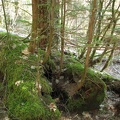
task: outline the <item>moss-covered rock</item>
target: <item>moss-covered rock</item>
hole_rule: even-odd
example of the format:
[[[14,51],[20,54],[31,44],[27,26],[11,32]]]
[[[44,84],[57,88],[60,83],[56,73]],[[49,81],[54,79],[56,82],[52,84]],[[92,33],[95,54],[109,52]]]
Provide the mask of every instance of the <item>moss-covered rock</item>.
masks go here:
[[[76,85],[79,84],[81,78],[84,70],[84,65],[82,64],[76,59],[70,56],[66,55],[64,57],[63,67],[64,66],[61,73],[59,78],[56,79],[54,75],[53,78],[52,78],[55,84],[54,85],[55,91],[58,92],[60,91],[62,93],[57,93],[58,95],[62,94],[63,99],[60,101],[64,101],[65,104],[67,102],[68,109],[71,111],[81,111],[95,109],[99,107],[99,106],[103,101],[106,95],[106,85],[102,79],[101,73],[90,68],[87,71],[87,73],[85,83],[84,85],[74,96],[70,97],[69,96],[67,89],[68,86],[70,90],[72,86],[72,85]],[[58,66],[58,62],[60,57],[60,55],[56,57],[58,58],[53,57],[54,55],[52,57],[55,64]],[[60,98],[61,100],[61,96],[57,96]]]
[[[51,102],[54,103],[53,99],[47,99],[51,97],[51,95],[50,94],[52,90],[51,86],[48,83],[47,79],[44,77],[43,72],[42,64],[40,63],[42,54],[41,55],[38,51],[38,54],[24,54],[23,50],[27,47],[28,47],[27,44],[23,43],[24,42],[17,40],[19,39],[11,39],[13,40],[8,40],[4,45],[0,53],[0,68],[2,72],[6,75],[6,85],[7,89],[5,103],[8,109],[9,115],[11,118],[23,120],[36,120],[40,119],[45,120],[49,119],[50,120],[54,120],[59,119],[60,115],[60,113],[57,107],[55,111],[50,110],[49,105]],[[41,94],[42,95],[38,95],[38,89],[40,90]],[[38,63],[39,61],[39,65],[38,67]],[[39,75],[38,73],[39,70]]]
[[[99,107],[99,106],[103,101],[105,97],[106,91],[106,87],[105,83],[101,80],[95,71],[89,68],[87,72],[86,79],[84,86],[78,91],[78,93],[71,98],[69,98],[68,103],[68,108],[73,111],[73,110],[75,111],[76,110],[81,111],[94,109]],[[72,63],[70,64],[65,65],[67,66],[66,74],[69,76],[70,74],[70,78],[73,79],[74,82],[78,84],[78,82],[81,78],[84,68],[82,64],[78,63],[74,63],[73,65]]]

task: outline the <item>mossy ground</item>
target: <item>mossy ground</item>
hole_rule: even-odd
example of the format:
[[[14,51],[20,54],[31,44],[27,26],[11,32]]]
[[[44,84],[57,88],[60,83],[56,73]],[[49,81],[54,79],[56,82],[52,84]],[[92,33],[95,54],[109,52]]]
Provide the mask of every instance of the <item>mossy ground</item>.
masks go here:
[[[23,41],[18,40],[18,37],[12,35],[8,41],[6,40],[4,36],[2,37],[1,35],[3,45],[0,54],[0,68],[2,72],[6,75],[6,82],[7,90],[6,97],[4,101],[8,109],[9,115],[12,119],[27,120],[40,119],[45,120],[49,119],[50,120],[54,120],[59,119],[60,115],[60,113],[58,109],[54,112],[48,107],[51,102],[55,103],[54,102],[50,95],[52,89],[48,83],[46,78],[43,75],[43,69],[41,63],[38,67],[38,61],[40,62],[40,57],[43,55],[38,52],[38,54],[31,54],[27,55],[23,54],[22,51],[27,47],[28,47],[26,43],[23,43]],[[36,87],[36,79],[40,79],[38,80],[39,82],[41,87],[42,95],[38,96],[38,91]],[[40,73],[39,78],[37,78],[37,75],[38,69]],[[39,57],[40,56],[39,58],[38,55],[39,53]]]

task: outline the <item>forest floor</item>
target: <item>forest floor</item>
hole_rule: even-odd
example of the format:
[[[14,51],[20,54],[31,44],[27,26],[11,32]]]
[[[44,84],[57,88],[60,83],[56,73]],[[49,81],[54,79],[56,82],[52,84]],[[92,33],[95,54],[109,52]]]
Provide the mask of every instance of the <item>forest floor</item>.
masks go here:
[[[70,113],[70,112],[66,107],[64,104],[63,106],[65,109],[65,111],[61,111],[62,113],[62,115],[61,120],[120,120],[120,109],[117,113],[116,107],[115,109],[115,104],[116,106],[119,101],[119,109],[120,107],[120,94],[116,94],[114,91],[110,91],[110,90],[106,92],[106,97],[102,104],[101,104],[99,109],[94,110],[90,111],[85,111],[81,113],[77,112],[79,113],[72,113],[74,112]],[[117,59],[117,62],[112,62],[108,68],[104,70],[106,71],[104,72],[106,72],[115,77],[119,79],[120,81],[120,63]],[[95,68],[101,70],[102,66],[103,68],[104,62],[101,63],[95,66]],[[2,114],[4,115],[4,119],[1,119],[0,117],[0,120],[9,120],[9,119],[6,113]],[[1,110],[0,112],[2,112]],[[1,117],[1,113],[0,115]]]
[[[119,95],[112,91],[107,91],[106,93],[106,97],[102,104],[100,105],[100,109],[98,109],[91,111],[85,111],[81,113],[70,113],[68,109],[64,106],[65,108],[65,112],[61,111],[62,113],[62,115],[61,120],[120,120],[120,112],[118,116],[118,114],[116,114],[116,110],[115,105],[116,104],[119,102],[120,104],[120,95]],[[118,61],[116,62],[112,62],[105,70],[105,72],[109,73],[110,75],[120,80],[120,58],[116,60]],[[9,120],[9,119],[6,113],[3,114],[3,113],[1,112],[5,112],[4,110],[2,111],[0,110],[0,118],[1,116],[2,113],[4,116],[5,119],[1,119],[1,117],[0,120]],[[101,70],[104,65],[104,62],[101,63],[95,66],[96,69]],[[0,101],[0,107],[1,105],[2,104],[4,103],[1,103],[1,99]]]
[[[91,111],[85,111],[81,113],[70,113],[66,108],[66,112],[63,112],[63,114],[61,118],[61,120],[120,120],[120,110],[117,112],[117,110],[115,107],[116,104],[116,107],[119,102],[119,107],[118,109],[120,109],[120,99],[120,95],[116,94],[114,91],[107,91],[105,100],[103,102],[100,106],[100,109],[98,109]],[[105,68],[105,72],[108,73],[114,77],[120,80],[120,61],[117,60],[117,62],[112,62],[106,70]],[[101,63],[95,66],[96,69],[101,70],[102,66],[103,68],[104,62]]]

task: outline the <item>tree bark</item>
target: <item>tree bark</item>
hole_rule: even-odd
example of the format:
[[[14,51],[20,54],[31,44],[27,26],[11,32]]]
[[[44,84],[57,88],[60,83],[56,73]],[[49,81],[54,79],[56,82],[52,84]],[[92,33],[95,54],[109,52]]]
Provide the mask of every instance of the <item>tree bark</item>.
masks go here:
[[[61,32],[60,30],[61,34],[61,53],[60,66],[60,73],[61,73],[63,65],[63,61],[64,51],[64,40],[65,34],[64,36],[65,26],[65,16],[66,4],[66,0],[64,0],[62,1],[61,14]]]
[[[39,47],[44,50],[46,49],[48,40],[48,36],[47,33],[48,35],[48,30],[49,30],[48,26],[49,22],[48,24],[49,19],[48,8],[48,1],[46,0],[39,0],[39,5],[38,3],[39,7],[39,23],[38,27],[39,31]]]
[[[32,29],[31,40],[29,46],[29,52],[34,53],[35,52],[36,44],[37,35],[38,21],[38,6],[37,8],[38,4],[38,0],[32,0]]]
[[[51,5],[50,18],[49,24],[50,28],[50,32],[48,44],[47,50],[45,56],[43,63],[43,64],[47,62],[45,61],[47,61],[50,54],[51,50],[52,43],[54,38],[53,39],[54,35],[54,13],[55,1],[53,0],[51,1]]]

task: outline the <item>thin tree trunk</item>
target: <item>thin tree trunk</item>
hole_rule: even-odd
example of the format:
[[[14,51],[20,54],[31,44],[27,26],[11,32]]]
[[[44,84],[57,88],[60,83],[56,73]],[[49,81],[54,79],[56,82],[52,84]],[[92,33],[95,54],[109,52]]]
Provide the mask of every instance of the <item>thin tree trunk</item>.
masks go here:
[[[36,44],[37,35],[38,21],[38,6],[37,8],[38,4],[38,0],[32,0],[32,34],[31,32],[32,36],[31,34],[31,40],[29,46],[29,52],[34,53],[35,52]]]
[[[113,36],[115,30],[115,26],[116,26],[118,19],[120,15],[120,13],[118,13],[117,17],[115,18],[117,12],[118,12],[120,5],[118,7],[115,13],[115,8],[114,8],[115,7],[115,0],[113,0],[113,4],[112,4],[112,23],[113,23],[112,31],[111,31],[111,39],[109,43],[112,41],[113,44],[113,47],[109,56],[103,68],[102,69],[101,72],[108,66],[110,61],[112,58],[114,51],[116,47],[116,43],[117,41],[114,41]],[[114,42],[113,41],[114,41]]]
[[[48,40],[48,36],[47,33],[48,35],[48,30],[49,30],[48,26],[49,22],[48,24],[49,19],[47,18],[49,18],[48,9],[48,4],[47,0],[39,0],[39,28],[38,26],[39,30],[39,47],[44,50],[46,49]]]
[[[55,50],[58,50],[59,48],[60,38],[58,34],[59,32],[59,27],[58,27],[60,23],[59,21],[60,13],[60,1],[59,0],[55,0],[55,6],[54,10],[55,8],[54,13],[55,11],[54,16],[54,20],[55,18],[54,23],[55,29],[54,27],[55,31],[54,40],[52,46]]]
[[[114,43],[113,47],[109,56],[103,68],[102,68],[101,72],[106,68],[108,67],[109,63],[112,58],[114,51],[116,47],[116,43]]]
[[[61,53],[60,66],[60,73],[61,73],[63,65],[63,61],[64,51],[64,40],[65,34],[64,36],[65,24],[65,16],[66,4],[66,0],[64,0],[62,1],[61,14]]]
[[[89,58],[91,51],[92,47],[91,46],[92,41],[94,32],[95,18],[96,13],[97,9],[97,0],[93,0],[92,3],[92,9],[90,17],[89,25],[88,30],[89,31],[88,34],[88,42],[87,47],[88,47],[86,55],[86,61],[85,62],[83,75],[81,79],[80,81],[79,79],[79,84],[78,82],[77,86],[72,87],[71,85],[71,89],[70,87],[68,91],[67,89],[69,95],[72,96],[84,85],[87,72],[87,70],[89,66]]]
[[[51,5],[50,18],[50,26],[49,24],[50,28],[50,32],[48,44],[47,51],[44,59],[43,64],[47,62],[45,61],[47,61],[50,54],[51,50],[52,43],[54,38],[53,39],[54,35],[54,13],[55,1],[53,0],[51,1]]]
[[[7,36],[9,36],[8,24],[7,21],[5,8],[4,0],[2,0],[2,5],[4,14],[5,24],[6,29],[7,33]]]
[[[97,44],[95,44],[96,48],[94,48],[90,57],[90,64],[92,62],[97,49],[99,45],[98,43],[101,33],[101,28],[103,16],[102,12],[103,10],[103,2],[105,2],[100,0],[99,2],[99,6],[98,17],[98,22],[97,23],[99,24],[96,25],[97,27],[95,38],[95,43],[97,40]]]
[[[89,29],[88,36],[88,47],[86,55],[86,59],[84,67],[84,71],[83,76],[81,79],[80,85],[79,83],[78,85],[78,89],[80,89],[83,85],[84,84],[87,71],[87,70],[89,66],[89,58],[92,48],[90,45],[91,45],[94,33],[95,18],[95,17],[97,9],[97,0],[93,0],[92,6],[93,4],[92,9],[92,13],[90,19],[89,26],[88,31]]]
[[[107,5],[108,6],[106,6],[104,11],[102,10],[103,4],[104,1],[101,0],[99,1],[100,3],[99,18],[98,24],[98,28],[95,39],[97,39],[98,42],[101,42],[102,42],[107,32],[110,28],[112,24],[112,21],[111,21],[106,25],[108,26],[105,26],[101,31],[101,26],[102,20],[107,9],[111,4],[113,2],[109,1]],[[97,44],[96,43],[95,47],[91,55],[90,60],[90,66],[92,66],[97,63],[101,61],[104,55],[106,54],[107,50],[98,58],[94,60],[93,60],[97,49],[99,45],[97,42]],[[100,39],[101,34],[102,36]]]

